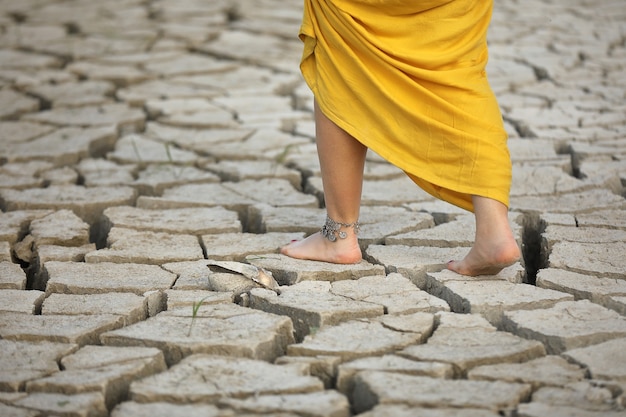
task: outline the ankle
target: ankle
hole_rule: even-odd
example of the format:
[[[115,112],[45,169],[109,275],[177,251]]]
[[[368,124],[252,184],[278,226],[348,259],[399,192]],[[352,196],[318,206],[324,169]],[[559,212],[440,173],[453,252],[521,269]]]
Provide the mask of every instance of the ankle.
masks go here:
[[[352,232],[355,236],[359,234],[360,228],[360,224],[358,220],[351,223],[344,223],[334,220],[327,215],[325,223],[321,230],[321,235],[329,241],[332,242],[336,242],[338,238],[342,240],[348,238],[348,234],[352,228]]]

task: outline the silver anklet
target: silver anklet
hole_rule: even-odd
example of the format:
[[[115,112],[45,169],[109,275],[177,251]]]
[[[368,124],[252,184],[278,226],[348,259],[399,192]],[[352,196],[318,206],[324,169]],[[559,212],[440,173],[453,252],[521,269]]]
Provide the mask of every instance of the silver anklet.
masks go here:
[[[336,241],[338,237],[342,239],[347,238],[347,232],[339,229],[343,228],[352,228],[357,236],[360,230],[360,225],[358,220],[352,223],[344,223],[338,222],[334,220],[327,216],[325,223],[321,230],[321,234],[327,239],[332,242]]]

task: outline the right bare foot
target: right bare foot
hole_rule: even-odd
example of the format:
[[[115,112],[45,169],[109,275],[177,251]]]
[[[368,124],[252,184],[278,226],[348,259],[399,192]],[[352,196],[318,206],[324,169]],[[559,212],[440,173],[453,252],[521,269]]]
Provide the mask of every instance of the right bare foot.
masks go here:
[[[320,232],[309,236],[303,240],[293,242],[281,249],[281,253],[287,256],[298,259],[321,261],[339,264],[354,264],[362,261],[362,255],[356,235],[349,233],[345,239],[338,239],[334,242],[331,242],[322,236]]]

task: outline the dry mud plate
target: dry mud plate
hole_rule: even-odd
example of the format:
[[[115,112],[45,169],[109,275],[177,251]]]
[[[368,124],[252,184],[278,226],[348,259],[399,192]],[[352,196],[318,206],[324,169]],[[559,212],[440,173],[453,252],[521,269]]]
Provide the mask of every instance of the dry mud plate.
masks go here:
[[[280,254],[280,247],[319,231],[327,214],[316,146],[313,95],[300,75],[302,2],[287,0],[110,0],[26,0],[0,2],[0,416],[33,417],[355,417],[618,417],[626,414],[626,119],[624,71],[626,9],[622,0],[496,1],[489,33],[489,60],[486,72],[502,111],[513,169],[508,221],[524,257],[495,276],[464,277],[445,269],[447,261],[465,257],[475,240],[475,217],[420,190],[404,173],[372,152],[367,154],[360,214],[362,262],[348,266],[292,259]]]

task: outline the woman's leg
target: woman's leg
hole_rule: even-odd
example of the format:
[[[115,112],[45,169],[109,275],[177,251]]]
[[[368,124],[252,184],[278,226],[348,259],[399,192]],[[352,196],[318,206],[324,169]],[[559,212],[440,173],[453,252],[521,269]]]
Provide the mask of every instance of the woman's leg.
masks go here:
[[[451,261],[448,265],[448,269],[463,275],[475,276],[480,275],[494,275],[504,268],[518,261],[520,257],[520,250],[514,237],[508,221],[508,208],[500,202],[486,197],[472,196],[476,221],[476,234],[474,246],[462,261]]]
[[[315,107],[316,139],[323,184],[325,201],[328,217],[337,222],[348,224],[358,221],[361,198],[364,166],[367,148],[335,124],[322,113],[316,103]],[[354,228],[341,227],[341,231],[346,232],[347,236],[343,239],[338,237],[334,242],[329,241],[319,232],[308,237],[301,241],[294,242],[282,248],[281,253],[294,258],[324,261],[328,262],[346,264],[360,262],[362,255]]]

